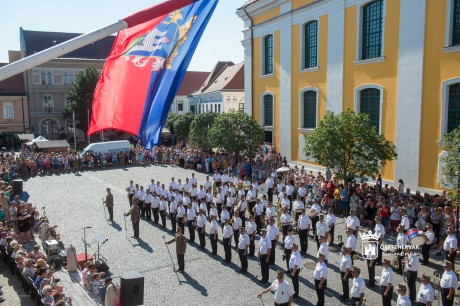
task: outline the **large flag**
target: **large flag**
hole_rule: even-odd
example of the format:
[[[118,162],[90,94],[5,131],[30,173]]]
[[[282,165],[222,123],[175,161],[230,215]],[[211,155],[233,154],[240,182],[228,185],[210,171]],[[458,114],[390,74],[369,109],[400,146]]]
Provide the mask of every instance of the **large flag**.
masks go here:
[[[136,26],[119,31],[110,55],[105,64],[98,84],[95,91],[92,112],[92,116],[88,134],[92,134],[105,129],[115,129],[138,135],[145,147],[150,148],[159,143],[162,129],[166,120],[171,104],[178,90],[194,52],[209,20],[219,0],[198,0],[192,4]]]

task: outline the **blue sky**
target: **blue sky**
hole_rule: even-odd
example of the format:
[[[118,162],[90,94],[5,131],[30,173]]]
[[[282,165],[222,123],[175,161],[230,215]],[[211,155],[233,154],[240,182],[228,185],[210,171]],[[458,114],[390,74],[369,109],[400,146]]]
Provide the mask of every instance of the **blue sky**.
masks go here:
[[[9,0],[1,2],[0,11],[0,29],[2,36],[0,47],[0,62],[8,62],[8,50],[19,50],[19,28],[22,27],[27,30],[63,32],[86,33],[112,23],[133,13],[161,2],[164,0],[32,0]],[[188,70],[210,71],[218,60],[238,62],[243,61],[243,49],[241,45],[243,22],[236,16],[235,11],[244,4],[245,0],[220,0],[218,5],[204,33],[190,65]]]

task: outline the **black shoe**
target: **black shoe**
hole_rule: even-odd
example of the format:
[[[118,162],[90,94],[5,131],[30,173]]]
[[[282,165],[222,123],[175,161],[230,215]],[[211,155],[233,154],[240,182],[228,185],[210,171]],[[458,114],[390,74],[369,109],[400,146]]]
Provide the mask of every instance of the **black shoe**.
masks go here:
[[[346,297],[345,297],[342,296],[340,299],[342,301],[346,301],[350,299]]]
[[[134,235],[130,237],[132,238],[137,238],[134,236]]]
[[[293,298],[297,298],[298,296],[298,294],[294,294],[293,297]]]
[[[134,237],[134,239],[140,239],[140,237]]]

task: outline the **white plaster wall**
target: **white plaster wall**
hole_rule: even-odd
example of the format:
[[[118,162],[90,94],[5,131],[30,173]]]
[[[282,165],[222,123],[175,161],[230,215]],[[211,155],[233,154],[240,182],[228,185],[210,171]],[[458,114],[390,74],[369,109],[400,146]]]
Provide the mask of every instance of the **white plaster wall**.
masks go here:
[[[280,83],[279,87],[280,93],[279,101],[280,105],[279,120],[280,124],[279,128],[280,132],[280,151],[281,155],[286,157],[289,162],[291,159],[291,83],[292,61],[291,59],[292,55],[292,37],[291,26],[281,28],[280,35]],[[275,111],[275,118],[277,115]]]

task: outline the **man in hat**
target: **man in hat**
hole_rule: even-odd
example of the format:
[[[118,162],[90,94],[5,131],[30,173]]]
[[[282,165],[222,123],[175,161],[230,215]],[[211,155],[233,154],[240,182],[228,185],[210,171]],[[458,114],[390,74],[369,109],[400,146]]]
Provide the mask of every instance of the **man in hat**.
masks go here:
[[[408,248],[408,254],[406,260],[406,268],[407,272],[406,275],[409,292],[409,296],[410,300],[414,303],[416,300],[416,286],[417,272],[419,268],[419,259],[412,248]]]
[[[426,231],[421,234],[426,238],[425,242],[426,243],[422,245],[422,254],[423,260],[422,265],[428,265],[429,263],[429,252],[430,250],[435,237],[432,227],[432,223],[427,223],[426,227]]]
[[[256,222],[254,222],[254,216],[250,215],[249,217],[249,221],[246,226],[246,232],[248,235],[250,239],[249,253],[248,256],[250,257],[254,257],[255,249],[255,245],[254,241],[255,239],[255,235],[258,230]]]
[[[188,203],[188,209],[186,214],[188,230],[189,230],[190,242],[190,243],[194,243],[195,241],[195,236],[196,218],[196,214],[195,210],[192,206],[192,203]]]
[[[405,247],[407,243],[407,238],[405,234],[404,233],[404,227],[400,225],[397,227],[398,235],[396,241],[396,245],[398,252],[398,270],[396,271],[399,275],[403,273],[402,265],[402,261],[404,258],[404,253]]]
[[[270,240],[272,244],[271,248],[270,259],[270,265],[274,265],[275,261],[275,251],[276,245],[278,241],[280,232],[278,228],[275,224],[275,220],[274,219],[270,219],[269,224],[267,227],[267,236]]]
[[[293,245],[295,241],[295,237],[292,234],[292,229],[290,226],[287,230],[287,235],[284,239],[284,250],[283,259],[286,259],[287,269],[289,272],[289,263],[291,255]]]
[[[247,257],[249,249],[250,241],[250,239],[246,232],[246,231],[245,227],[240,227],[239,232],[239,236],[237,244],[238,252],[241,264],[241,268],[239,272],[243,273],[247,273],[248,265],[248,261]]]
[[[349,299],[349,279],[351,276],[351,271],[352,263],[350,255],[350,250],[351,249],[346,246],[342,246],[342,257],[340,263],[340,272],[342,285],[343,293],[340,300],[344,301]]]
[[[327,245],[325,236],[320,235],[318,239],[319,243],[318,251],[317,252],[317,257],[319,254],[323,254],[325,258],[324,257],[324,261],[326,265],[328,264],[329,254],[328,243]]]
[[[301,255],[305,256],[307,252],[308,248],[308,236],[311,224],[311,221],[308,215],[306,215],[306,209],[304,208],[303,207],[301,215],[299,217],[297,224],[297,230],[299,234],[300,243],[301,251]]]
[[[325,221],[324,215],[322,213],[319,217],[319,220],[316,225],[316,232],[315,239],[317,244],[317,248],[321,247],[320,246],[319,236],[322,236],[326,238],[329,233],[329,228]]]
[[[317,306],[324,306],[325,299],[324,297],[325,293],[325,289],[327,286],[327,282],[328,272],[325,262],[324,264],[325,257],[324,255],[320,253],[317,258],[317,264],[314,271],[314,278],[315,288],[318,299]]]
[[[110,188],[106,188],[107,192],[106,198],[103,202],[106,206],[109,213],[109,221],[113,222],[113,205],[114,207],[113,195]]]
[[[351,305],[354,306],[362,306],[364,302],[364,294],[365,286],[364,281],[360,275],[360,269],[355,266],[352,266],[351,271],[353,278],[352,286],[350,294],[351,296],[352,301]]]
[[[453,306],[455,291],[458,285],[458,279],[457,275],[453,269],[453,265],[451,261],[446,260],[443,262],[444,272],[442,275],[440,283],[441,291],[442,302],[443,306]]]
[[[294,296],[294,292],[293,287],[289,283],[284,280],[284,276],[283,272],[279,271],[277,273],[277,279],[271,285],[271,286],[262,291],[257,294],[257,297],[260,298],[264,294],[271,291],[274,292],[274,301],[275,305],[289,306],[292,302]]]
[[[234,233],[232,227],[229,223],[229,219],[225,219],[223,228],[222,232],[223,238],[223,243],[225,254],[225,258],[222,262],[230,263],[232,255],[231,250],[231,240]]]
[[[267,230],[262,228],[261,233],[261,237],[259,241],[259,248],[258,255],[260,263],[262,277],[260,281],[263,284],[268,282],[269,274],[269,259],[272,247],[271,241],[270,240],[267,236]]]
[[[184,257],[186,250],[187,243],[187,239],[185,237],[182,232],[182,230],[180,227],[177,229],[177,233],[174,238],[167,242],[164,243],[166,244],[170,244],[175,241],[176,243],[176,251],[179,270],[178,271],[179,273],[183,273],[185,268],[185,262]]]
[[[298,297],[299,293],[299,283],[298,278],[300,271],[300,270],[302,263],[301,255],[298,249],[299,248],[297,244],[293,242],[292,247],[292,252],[288,261],[288,264],[289,272],[291,275],[292,282],[294,289],[295,295],[294,293],[294,298]]]
[[[345,245],[350,249],[350,254],[352,262],[353,265],[354,263],[354,262],[353,258],[355,254],[357,240],[355,235],[354,234],[354,229],[352,228],[347,228],[346,231],[348,237]]]
[[[417,297],[420,306],[432,306],[432,305],[434,301],[434,290],[430,283],[430,278],[427,274],[422,274],[421,281],[421,285],[418,292]]]
[[[444,251],[446,256],[446,260],[450,261],[452,264],[452,270],[456,271],[455,270],[455,261],[456,253],[458,245],[458,241],[455,235],[455,232],[453,228],[448,228],[447,231],[447,235],[448,235],[444,241],[443,248]]]
[[[205,236],[207,219],[202,209],[199,210],[199,215],[197,218],[197,227],[198,235],[200,243],[200,249],[204,249],[206,245]]]
[[[211,255],[214,256],[218,255],[217,254],[217,248],[218,230],[219,226],[216,220],[216,216],[212,215],[211,216],[210,220],[209,238],[211,243],[212,251]]]
[[[408,231],[410,227],[410,221],[407,215],[407,210],[405,208],[401,208],[400,210],[401,216],[401,222],[400,224],[403,228],[404,229],[404,233],[406,233],[407,229]]]
[[[383,242],[385,235],[385,227],[381,224],[381,220],[380,217],[376,216],[375,221],[374,234],[379,236],[378,243],[378,256],[375,264],[377,265],[381,265],[382,261],[382,251],[381,246]]]
[[[123,215],[127,216],[131,215],[131,220],[133,228],[134,234],[132,237],[132,238],[137,239],[139,239],[139,229],[140,215],[140,211],[139,207],[136,202],[137,201],[133,201],[131,206],[130,210],[126,213]]]
[[[392,270],[390,266],[390,260],[384,257],[382,261],[383,267],[380,279],[381,292],[382,300],[382,305],[385,306],[391,306],[392,297],[393,291],[393,285],[395,282],[395,274]]]
[[[404,284],[400,283],[398,283],[396,288],[398,296],[396,305],[399,306],[411,306],[412,303],[411,302],[409,298],[406,294],[407,288]]]

